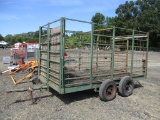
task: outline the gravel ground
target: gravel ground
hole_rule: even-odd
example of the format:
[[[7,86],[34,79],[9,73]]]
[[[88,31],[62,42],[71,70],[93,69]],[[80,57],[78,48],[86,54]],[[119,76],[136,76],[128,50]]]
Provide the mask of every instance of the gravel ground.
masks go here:
[[[34,97],[38,103],[34,105],[30,105],[31,101],[29,99],[29,95],[27,92],[23,92],[6,94],[5,92],[6,90],[22,88],[26,88],[34,86],[27,79],[22,83],[16,86],[13,83],[10,77],[6,74],[0,75],[0,120],[52,120],[50,119],[57,120],[110,120],[115,120],[119,119],[126,120],[160,120],[160,81],[159,77],[160,69],[160,53],[156,52],[149,52],[149,56],[148,79],[140,81],[141,86],[137,84],[135,89],[133,95],[126,97],[122,97],[117,94],[116,98],[112,101],[108,102],[104,102],[99,99],[98,93],[96,93],[92,90],[80,92],[69,94],[63,96],[58,94],[54,91],[50,92],[44,90],[40,91],[34,91]],[[3,71],[7,69],[8,65],[2,63],[3,56],[9,55],[9,49],[0,49],[0,71]]]

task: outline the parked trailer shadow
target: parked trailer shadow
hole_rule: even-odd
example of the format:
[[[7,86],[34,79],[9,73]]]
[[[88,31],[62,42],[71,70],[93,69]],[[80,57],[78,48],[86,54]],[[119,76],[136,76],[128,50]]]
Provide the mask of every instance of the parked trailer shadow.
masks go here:
[[[141,83],[139,81],[135,81],[137,82],[134,82],[134,89],[143,87]]]
[[[94,90],[88,90],[76,92],[62,95],[57,93],[56,91],[51,88],[50,91],[51,93],[57,97],[63,102],[66,104],[69,104],[76,101],[80,101],[86,99],[92,98],[99,97],[99,96],[97,92],[94,92]]]

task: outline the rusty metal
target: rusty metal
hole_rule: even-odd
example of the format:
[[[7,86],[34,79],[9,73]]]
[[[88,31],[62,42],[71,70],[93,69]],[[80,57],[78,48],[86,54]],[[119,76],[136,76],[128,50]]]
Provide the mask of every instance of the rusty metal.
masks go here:
[[[27,91],[29,93],[31,101],[31,105],[36,104],[37,104],[35,101],[34,97],[33,96],[33,92],[34,90],[38,90],[47,89],[47,86],[43,86],[45,85],[41,86],[30,88],[32,87],[30,87],[26,89],[25,88],[21,89],[13,90],[7,90],[6,92],[7,94],[15,92],[26,92]]]
[[[147,61],[144,59],[143,58],[142,63],[143,72],[145,72],[146,64]]]
[[[26,89],[21,89],[17,90],[7,90],[6,92],[7,94],[15,92],[24,92],[28,90]]]
[[[8,71],[8,74],[11,75],[17,72],[22,70],[33,69],[37,67],[38,65],[38,61],[36,60],[32,60],[30,61],[29,61],[21,65],[18,65],[15,69]]]
[[[33,96],[33,89],[29,87],[27,90],[30,96],[31,101],[32,101],[31,105],[36,104],[37,104],[34,99]]]
[[[115,95],[115,90],[116,92],[114,85],[112,85],[112,84],[108,86],[106,90],[106,94],[107,98],[113,98]]]

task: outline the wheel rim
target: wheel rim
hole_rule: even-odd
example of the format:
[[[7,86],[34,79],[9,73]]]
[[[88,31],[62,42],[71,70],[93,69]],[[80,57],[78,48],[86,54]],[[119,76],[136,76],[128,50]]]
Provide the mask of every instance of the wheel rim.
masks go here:
[[[133,86],[131,81],[128,81],[125,86],[125,91],[128,93],[132,91],[132,88]]]
[[[109,85],[106,90],[106,97],[109,98],[113,98],[115,95],[115,86],[113,85]]]

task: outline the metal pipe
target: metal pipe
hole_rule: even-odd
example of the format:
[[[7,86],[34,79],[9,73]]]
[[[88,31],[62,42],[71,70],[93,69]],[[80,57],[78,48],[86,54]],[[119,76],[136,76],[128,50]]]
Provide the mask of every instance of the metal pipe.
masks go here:
[[[80,41],[79,52],[79,70],[80,72],[81,64],[81,53],[82,55],[81,50],[82,48],[80,47],[82,46],[81,43],[81,39],[80,37]]]
[[[114,36],[109,36],[97,34],[92,34],[95,36],[101,36],[111,38]]]
[[[59,20],[56,20],[52,22],[50,22],[50,24],[60,21],[62,19],[57,19]]]
[[[40,60],[41,56],[41,46],[40,42],[41,44],[41,39],[42,27],[39,27],[39,51],[38,64],[38,79],[40,75],[40,70],[41,58]]]
[[[59,20],[56,20],[52,22],[48,23],[50,24],[60,21],[62,19],[57,19]],[[44,27],[49,25],[47,24],[43,25],[40,27]],[[48,28],[47,26],[46,28]]]
[[[115,46],[115,27],[113,27],[113,32],[112,45],[112,49],[111,62],[111,75],[113,81],[114,71],[114,60]]]
[[[37,90],[46,89],[48,87],[46,86],[40,86],[38,87],[29,88],[31,87],[27,88],[29,89],[26,89],[22,88],[24,89],[11,90],[6,91],[7,95],[8,93],[17,92],[23,92],[28,91],[30,95],[30,98],[32,102],[31,105],[36,104],[36,103],[33,96],[33,90]]]
[[[47,44],[48,42],[47,47],[48,47],[47,52],[47,63],[46,61],[47,65],[46,64],[47,68],[47,83],[48,89],[49,91],[49,87],[48,83],[49,79],[49,75],[50,69],[49,71],[50,65],[50,61],[49,63],[50,57],[50,52],[49,54],[50,50],[50,23],[48,23],[47,36]]]
[[[129,41],[127,39],[127,43],[125,44],[127,44],[126,57],[126,72],[128,72],[128,51],[129,45]]]
[[[60,44],[60,84],[59,82],[60,86],[60,90],[62,90],[59,92],[64,93],[65,92],[64,89],[64,50],[65,46],[64,48],[65,44],[64,46],[65,36],[65,19],[63,18],[61,18],[61,28],[60,41],[61,39]]]
[[[91,72],[93,72],[92,70],[93,62],[93,48],[94,36],[93,37],[94,31],[94,24],[91,24],[91,52],[90,56],[91,54],[90,59],[90,76],[91,88],[92,88],[93,73]]]
[[[147,78],[147,74],[148,62],[148,52],[149,40],[149,31],[147,34],[148,38],[147,36],[147,42],[146,49],[147,47],[146,54],[146,59],[145,68],[146,66],[145,71],[145,78]]]
[[[99,43],[99,36],[97,36],[97,41],[96,50],[97,54],[96,55],[96,70],[98,67],[98,61],[99,55],[98,57],[99,51],[98,53],[99,49],[98,51],[99,47],[98,49]]]
[[[91,23],[93,22],[88,22],[80,20],[73,19],[67,18],[62,18],[64,19],[74,21],[85,23],[93,24]]]
[[[126,30],[131,31],[134,29],[129,29],[118,27],[114,27],[122,30]],[[134,31],[142,33],[146,33],[147,35],[147,32],[135,30]]]
[[[133,68],[134,56],[134,30],[132,30],[132,50],[131,63],[131,77],[133,77]]]
[[[29,87],[27,90],[30,96],[31,101],[32,101],[31,105],[36,104],[36,103],[33,97],[33,90]]]

